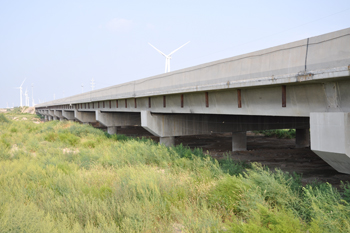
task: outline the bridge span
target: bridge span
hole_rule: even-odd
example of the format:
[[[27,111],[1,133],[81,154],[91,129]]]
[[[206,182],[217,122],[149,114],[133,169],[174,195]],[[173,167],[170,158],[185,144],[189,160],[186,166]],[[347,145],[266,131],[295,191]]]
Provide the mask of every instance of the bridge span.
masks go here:
[[[246,150],[246,131],[269,129],[296,129],[296,147],[308,147],[339,172],[350,174],[350,28],[342,30],[254,52],[134,81],[36,105],[36,112],[44,115],[46,120],[68,120],[86,123],[99,123],[105,126],[110,134],[116,134],[118,126],[141,126],[154,135],[160,137],[160,142],[169,146],[174,145],[174,136],[194,135],[225,132],[232,132],[232,151]]]

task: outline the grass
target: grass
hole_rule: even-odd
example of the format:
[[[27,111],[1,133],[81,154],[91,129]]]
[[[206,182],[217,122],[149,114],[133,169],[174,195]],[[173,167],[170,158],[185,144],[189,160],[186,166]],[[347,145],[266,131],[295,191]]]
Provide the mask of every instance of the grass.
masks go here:
[[[276,130],[269,130],[253,131],[256,133],[265,135],[267,137],[272,137],[283,138],[290,139],[295,138],[296,134],[296,133],[295,129],[278,129]]]
[[[344,183],[340,192],[327,183],[302,186],[300,176],[276,170],[272,171],[256,163],[250,164],[241,163],[228,158],[219,162],[207,156],[199,149],[191,150],[181,145],[176,147],[168,148],[145,139],[137,139],[119,135],[108,135],[101,131],[90,126],[67,122],[52,121],[42,124],[35,124],[31,121],[13,121],[4,115],[0,115],[0,232],[172,232],[176,231],[191,232],[350,232],[350,185]]]

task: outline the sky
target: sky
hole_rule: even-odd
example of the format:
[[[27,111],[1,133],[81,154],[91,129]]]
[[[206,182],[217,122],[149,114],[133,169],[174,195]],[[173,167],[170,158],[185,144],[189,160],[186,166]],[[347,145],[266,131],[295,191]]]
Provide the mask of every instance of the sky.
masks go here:
[[[19,87],[25,78],[23,93],[27,89],[31,98],[33,84],[33,93],[35,104],[81,93],[83,88],[84,93],[91,90],[91,79],[95,80],[95,89],[123,83],[164,73],[166,59],[147,43],[150,43],[163,52],[167,54],[189,41],[191,42],[172,55],[171,66],[172,71],[255,51],[339,30],[350,27],[350,0],[304,0],[282,1],[278,0],[252,1],[218,0],[214,1],[200,0],[152,1],[82,0],[36,1],[0,0],[0,108],[16,106],[20,105]]]

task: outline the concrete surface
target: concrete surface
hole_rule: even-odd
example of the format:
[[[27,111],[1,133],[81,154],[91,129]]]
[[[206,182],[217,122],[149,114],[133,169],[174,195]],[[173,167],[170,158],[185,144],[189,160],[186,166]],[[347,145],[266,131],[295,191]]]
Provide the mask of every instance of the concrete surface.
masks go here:
[[[310,119],[311,131],[311,150],[319,156],[335,169],[339,172],[350,174],[350,113],[334,112],[322,112],[320,113],[311,113]]]

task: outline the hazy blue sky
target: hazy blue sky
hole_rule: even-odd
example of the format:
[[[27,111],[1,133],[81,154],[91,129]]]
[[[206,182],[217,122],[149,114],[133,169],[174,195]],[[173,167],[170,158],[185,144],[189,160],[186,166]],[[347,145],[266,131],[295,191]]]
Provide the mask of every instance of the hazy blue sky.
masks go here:
[[[150,46],[149,42],[167,54],[188,41],[192,41],[174,54],[171,63],[171,70],[176,70],[273,46],[350,27],[350,0],[255,1],[219,1],[194,0],[158,1],[110,1],[106,0],[92,1],[84,0],[34,1],[0,0],[0,107],[6,107],[7,102],[11,105],[19,106],[19,90],[14,89],[26,78],[24,89],[33,83],[35,103],[52,100],[55,93],[57,99],[62,97],[65,90],[65,96],[81,93],[81,84],[84,83],[84,91],[90,90],[90,80],[94,77],[96,89],[164,73],[165,59]]]

